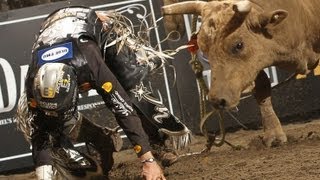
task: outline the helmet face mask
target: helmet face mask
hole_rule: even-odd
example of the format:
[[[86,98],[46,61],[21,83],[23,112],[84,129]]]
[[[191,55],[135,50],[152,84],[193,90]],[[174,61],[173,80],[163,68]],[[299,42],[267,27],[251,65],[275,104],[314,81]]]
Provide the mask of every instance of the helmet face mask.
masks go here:
[[[59,116],[68,114],[72,113],[73,114],[76,109],[78,97],[77,77],[74,68],[70,66],[66,65],[62,63],[46,63],[39,69],[34,80],[33,89],[33,94],[34,98],[37,103],[37,108],[45,112],[46,115],[53,116]]]

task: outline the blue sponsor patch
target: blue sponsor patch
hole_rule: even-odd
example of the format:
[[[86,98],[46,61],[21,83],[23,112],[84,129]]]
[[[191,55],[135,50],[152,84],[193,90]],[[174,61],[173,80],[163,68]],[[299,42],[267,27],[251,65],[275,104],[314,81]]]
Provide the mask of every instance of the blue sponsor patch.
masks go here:
[[[61,44],[49,47],[38,51],[38,65],[42,65],[46,63],[53,62],[57,62],[62,60],[69,59],[73,58],[73,47],[72,42],[68,42],[68,43]]]

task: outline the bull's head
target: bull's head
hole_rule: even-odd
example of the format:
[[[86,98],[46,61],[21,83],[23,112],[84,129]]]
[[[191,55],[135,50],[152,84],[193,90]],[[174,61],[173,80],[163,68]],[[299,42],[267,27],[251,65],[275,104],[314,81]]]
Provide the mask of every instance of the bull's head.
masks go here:
[[[208,95],[209,99],[216,108],[231,108],[237,105],[239,102],[241,94],[246,88],[252,85],[258,73],[266,67],[273,65],[275,63],[273,55],[281,48],[273,38],[273,33],[279,29],[278,24],[284,20],[287,16],[287,12],[283,10],[278,10],[270,12],[264,12],[256,5],[247,0],[234,1],[226,0],[224,1],[213,1],[209,2],[197,1],[191,1],[178,3],[166,6],[162,9],[164,15],[185,14],[194,14],[201,15],[202,19],[201,27],[198,33],[198,45],[203,52],[208,58],[211,70],[211,87]]]

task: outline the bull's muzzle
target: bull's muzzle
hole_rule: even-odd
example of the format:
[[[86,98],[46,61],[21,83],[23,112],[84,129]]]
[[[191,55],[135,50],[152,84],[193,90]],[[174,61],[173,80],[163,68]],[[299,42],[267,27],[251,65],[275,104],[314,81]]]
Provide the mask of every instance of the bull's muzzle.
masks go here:
[[[238,105],[240,98],[241,91],[238,91],[236,87],[235,86],[231,88],[232,87],[224,86],[223,86],[218,89],[215,89],[215,87],[211,87],[209,94],[208,93],[209,101],[210,105],[217,109],[223,109],[227,110],[235,107]]]
[[[221,110],[226,108],[227,106],[227,100],[223,98],[210,98],[209,101],[212,106],[216,109],[221,109]]]

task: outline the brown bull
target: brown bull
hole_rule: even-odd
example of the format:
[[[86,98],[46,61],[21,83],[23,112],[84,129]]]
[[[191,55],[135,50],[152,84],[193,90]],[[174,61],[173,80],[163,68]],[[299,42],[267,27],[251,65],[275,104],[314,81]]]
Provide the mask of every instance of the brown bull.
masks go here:
[[[198,33],[198,43],[201,50],[205,53],[208,58],[212,72],[211,86],[208,96],[214,107],[221,109],[226,109],[234,107],[239,103],[241,93],[249,86],[255,82],[255,89],[254,94],[260,107],[264,129],[265,131],[264,140],[267,146],[271,146],[276,139],[286,143],[287,139],[280,122],[273,109],[271,101],[271,88],[269,80],[263,69],[272,66],[277,66],[286,70],[301,74],[305,74],[318,65],[320,49],[320,5],[319,0],[237,0],[232,1],[226,0],[224,1],[213,1],[209,2],[197,1],[190,1],[164,6],[162,10],[164,15],[185,14],[196,14],[202,16],[202,22],[201,27]]]

